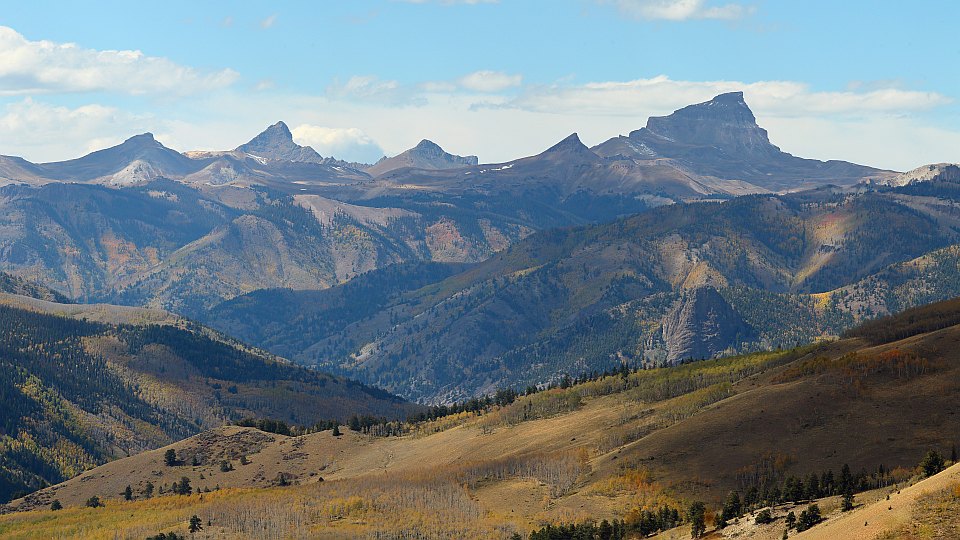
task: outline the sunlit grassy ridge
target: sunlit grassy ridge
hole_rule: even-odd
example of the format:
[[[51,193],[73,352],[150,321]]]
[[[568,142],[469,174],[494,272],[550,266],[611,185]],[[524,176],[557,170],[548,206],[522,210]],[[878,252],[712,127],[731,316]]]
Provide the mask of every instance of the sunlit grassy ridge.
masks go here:
[[[185,532],[186,521],[195,513],[207,524],[197,538],[507,538],[551,524],[623,519],[632,527],[664,508],[683,510],[695,499],[707,501],[707,514],[712,516],[730,489],[743,489],[745,475],[761,466],[773,483],[783,486],[786,475],[803,478],[849,462],[855,474],[886,465],[886,479],[910,477],[923,451],[916,437],[955,433],[955,417],[937,413],[952,407],[950,397],[960,392],[960,352],[948,346],[960,337],[960,328],[950,328],[897,343],[865,347],[862,340],[844,340],[803,347],[610,375],[515,397],[512,402],[407,425],[388,437],[345,430],[339,438],[327,431],[292,437],[233,426],[174,446],[181,456],[206,455],[199,466],[164,467],[159,451],[111,463],[37,496],[37,504],[47,505],[57,497],[68,507],[59,514],[44,510],[0,517],[0,537],[139,537],[163,531]],[[126,484],[134,484],[135,498],[141,498],[145,479],[164,486],[187,475],[195,486],[224,490],[188,496],[167,495],[126,503],[116,500]],[[92,494],[108,500],[106,509],[77,508]],[[236,470],[221,472],[220,459],[229,459]],[[930,443],[949,450],[946,434]],[[861,385],[854,388],[847,383],[852,372]],[[896,369],[908,369],[908,376],[898,376]]]
[[[326,470],[327,482],[285,488],[255,490],[231,489],[188,497],[170,496],[126,503],[112,499],[104,509],[67,508],[53,521],[49,512],[39,511],[2,518],[0,532],[39,538],[52,534],[96,537],[134,536],[178,529],[195,513],[211,523],[205,535],[221,530],[237,535],[259,538],[280,538],[329,534],[338,537],[388,531],[392,534],[447,538],[500,538],[535,525],[559,519],[585,519],[598,511],[612,518],[637,510],[683,503],[640,464],[626,462],[613,473],[591,478],[592,460],[634,438],[620,435],[614,444],[609,434],[633,428],[636,433],[647,433],[679,421],[736,392],[732,383],[797,356],[798,351],[757,354],[608,376],[562,388],[556,388],[518,397],[513,403],[484,412],[461,413],[406,427],[407,436],[371,440],[372,445],[421,441],[429,453],[432,438],[447,437],[465,444],[487,437],[498,437],[496,456],[483,451],[473,457],[433,463],[427,457],[402,468],[361,471],[359,476],[339,477],[335,463]],[[534,482],[513,489],[527,490],[537,503],[521,516],[505,516],[492,510],[486,497],[496,486],[511,485],[518,478]],[[579,441],[575,437],[557,446],[556,428],[570,429],[565,418],[572,414],[601,415],[608,418],[594,427],[598,432]],[[554,444],[512,452],[507,441],[516,437],[525,439],[550,438]],[[227,480],[209,473],[204,485]],[[384,449],[384,459],[403,450]],[[446,443],[438,439],[435,443],[441,450]],[[639,431],[635,424],[651,424]],[[584,500],[592,510],[581,510]],[[254,464],[263,460],[252,454]],[[612,413],[615,404],[623,410]]]

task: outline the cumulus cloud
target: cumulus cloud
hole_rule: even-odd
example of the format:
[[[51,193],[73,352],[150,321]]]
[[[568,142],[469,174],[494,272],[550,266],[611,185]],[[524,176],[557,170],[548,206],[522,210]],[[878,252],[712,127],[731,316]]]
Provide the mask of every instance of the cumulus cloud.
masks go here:
[[[52,161],[77,157],[79,152],[88,152],[116,144],[133,134],[150,130],[153,123],[151,117],[133,115],[114,108],[96,104],[90,104],[72,108],[43,103],[28,98],[7,105],[4,114],[0,115],[0,146],[5,154],[22,155],[33,161]]]
[[[649,20],[658,20],[681,21],[693,19],[718,19],[729,20],[741,18],[753,12],[753,7],[737,3],[731,3],[719,5],[713,5],[704,0],[598,0],[602,3],[612,3],[625,15],[633,18]]]
[[[463,88],[469,90],[486,93],[500,92],[509,88],[521,86],[522,82],[522,76],[517,74],[513,75],[495,71],[481,70],[464,76],[457,80],[458,85]]]
[[[109,91],[137,95],[142,94],[185,95],[228,86],[237,80],[238,74],[230,69],[208,72],[177,64],[166,58],[148,56],[137,50],[97,50],[83,48],[71,43],[57,43],[49,41],[31,41],[9,27],[0,26],[0,95],[102,91]]]
[[[370,137],[359,128],[333,128],[307,124],[301,124],[291,130],[295,141],[299,144],[311,146],[319,153],[324,156],[332,156],[342,160],[366,163],[373,163],[384,155],[382,148]]]

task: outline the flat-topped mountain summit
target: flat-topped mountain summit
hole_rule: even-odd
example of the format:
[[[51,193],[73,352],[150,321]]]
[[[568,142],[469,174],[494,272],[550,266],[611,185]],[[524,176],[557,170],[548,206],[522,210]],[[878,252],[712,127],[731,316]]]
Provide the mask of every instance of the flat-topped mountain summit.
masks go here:
[[[680,166],[699,175],[747,182],[759,188],[775,191],[787,191],[826,183],[848,185],[871,179],[892,176],[892,172],[842,161],[822,161],[800,158],[785,152],[770,142],[767,131],[758,125],[756,118],[746,102],[742,92],[733,92],[718,95],[709,101],[684,107],[667,116],[649,118],[646,127],[633,131],[627,136],[616,137],[592,148],[596,153],[604,157],[646,161],[668,158]]]

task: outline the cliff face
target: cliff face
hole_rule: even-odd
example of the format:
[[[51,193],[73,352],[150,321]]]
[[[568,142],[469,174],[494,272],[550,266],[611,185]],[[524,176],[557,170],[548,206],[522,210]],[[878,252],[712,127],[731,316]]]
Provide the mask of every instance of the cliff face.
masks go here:
[[[716,96],[712,100],[684,107],[666,116],[649,118],[645,128],[633,131],[627,136],[613,138],[593,148],[600,156],[645,161],[663,159],[675,160],[684,170],[708,177],[747,182],[755,187],[775,191],[787,191],[816,186],[820,184],[851,185],[867,179],[877,180],[891,177],[894,173],[841,161],[822,161],[800,158],[785,152],[770,142],[767,131],[757,124],[757,119],[745,101],[742,92],[731,92]]]
[[[710,358],[736,344],[753,337],[756,333],[713,287],[701,287],[687,293],[667,315],[663,322],[663,336],[668,352],[667,360],[671,363],[690,358],[697,359]]]
[[[688,106],[678,110],[669,116],[649,118],[646,128],[635,135],[638,137],[657,136],[674,142],[702,146],[712,146],[732,155],[750,156],[756,158],[768,158],[780,154],[780,149],[770,143],[766,130],[757,125],[755,116],[744,101],[742,91],[719,95],[709,102]]]

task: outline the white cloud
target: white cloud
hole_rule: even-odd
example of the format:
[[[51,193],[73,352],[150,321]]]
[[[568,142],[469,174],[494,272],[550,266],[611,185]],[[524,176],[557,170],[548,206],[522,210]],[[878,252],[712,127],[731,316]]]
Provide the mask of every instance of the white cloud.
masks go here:
[[[260,21],[260,27],[264,29],[268,29],[272,27],[276,24],[277,18],[277,14],[273,14],[265,18]]]
[[[414,86],[401,85],[398,81],[381,79],[375,76],[366,75],[364,76],[353,76],[342,83],[338,77],[326,88],[326,93],[330,98],[357,101],[362,101],[391,104],[396,106],[411,105],[421,105],[425,102],[421,95],[421,89]]]
[[[893,88],[881,88],[858,92],[854,90],[836,91],[812,91],[807,84],[791,81],[762,81],[749,83],[737,81],[679,81],[662,75],[653,78],[628,81],[595,82],[579,85],[557,85],[532,87],[515,99],[505,103],[503,107],[554,113],[581,113],[597,115],[665,114],[685,105],[706,101],[723,92],[743,91],[749,106],[756,112],[780,116],[799,116],[822,115],[860,116],[881,113],[898,114],[932,109],[953,102],[949,97],[935,92],[916,91]]]
[[[378,97],[390,94],[399,89],[400,85],[396,80],[382,80],[375,76],[353,76],[342,83],[337,78],[327,89],[327,94],[337,97],[366,99]]]
[[[301,124],[291,130],[295,141],[299,144],[311,146],[319,153],[324,156],[332,156],[343,160],[367,163],[373,163],[384,155],[382,148],[370,137],[360,129],[354,128],[332,128],[307,124]]]
[[[480,92],[487,93],[499,92],[509,88],[521,86],[522,82],[522,75],[512,75],[496,71],[482,70],[461,77],[457,82],[464,89]]]
[[[719,5],[711,5],[705,0],[598,0],[602,3],[613,3],[625,15],[634,18],[649,20],[658,20],[681,21],[693,19],[718,19],[729,20],[741,18],[753,12],[753,7],[737,3],[731,3]]]
[[[254,87],[254,90],[259,92],[262,91],[269,90],[275,87],[275,83],[272,79],[266,78],[258,81]]]
[[[147,56],[137,50],[103,50],[85,49],[71,43],[57,43],[49,41],[30,41],[9,27],[0,26],[0,95],[12,95],[67,92],[108,91],[132,94],[184,95],[228,86],[237,80],[238,74],[230,68],[208,73],[177,64],[165,58]]]
[[[0,119],[0,153],[11,155],[21,155],[33,161],[52,161],[72,158],[84,153],[116,144],[137,133],[148,131],[153,123],[150,117],[133,115],[114,108],[96,104],[92,104],[71,108],[39,102],[27,97],[21,101],[9,104]]]

